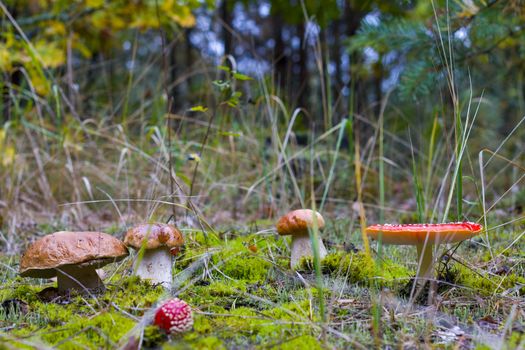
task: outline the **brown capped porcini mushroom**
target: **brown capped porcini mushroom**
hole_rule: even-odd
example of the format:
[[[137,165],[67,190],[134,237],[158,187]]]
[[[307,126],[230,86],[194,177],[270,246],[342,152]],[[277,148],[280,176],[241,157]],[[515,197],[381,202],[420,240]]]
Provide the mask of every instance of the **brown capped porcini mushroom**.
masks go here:
[[[292,235],[291,256],[291,267],[294,268],[298,266],[302,257],[313,256],[314,254],[310,238],[309,230],[313,230],[315,226],[320,230],[324,228],[325,224],[324,220],[320,213],[309,209],[299,209],[291,212],[280,218],[276,226],[277,228],[277,232],[281,235]],[[319,251],[319,256],[321,259],[325,257],[327,253],[327,251],[320,237],[315,237],[318,243]]]
[[[90,290],[104,291],[104,284],[95,270],[111,262],[119,261],[128,255],[128,250],[121,241],[105,233],[99,232],[79,232],[61,231],[43,237],[31,244],[20,259],[20,273],[21,277],[45,278],[57,277],[58,290],[61,295],[74,290],[81,293]]]
[[[367,235],[376,240],[381,240],[384,244],[401,245],[414,245],[417,247],[418,261],[418,268],[417,279],[426,279],[432,277],[433,269],[433,245],[459,242],[470,238],[480,233],[483,227],[479,224],[470,222],[459,222],[457,223],[429,224],[410,224],[394,225],[390,224],[370,226],[366,228]]]
[[[172,279],[172,257],[177,254],[179,249],[184,243],[182,234],[173,225],[158,223],[151,224],[141,224],[130,229],[126,234],[124,241],[126,245],[139,251],[139,257],[134,268],[135,274],[144,279],[149,279],[153,283],[163,284],[167,288],[171,287]],[[143,251],[142,257],[140,257],[141,251]]]

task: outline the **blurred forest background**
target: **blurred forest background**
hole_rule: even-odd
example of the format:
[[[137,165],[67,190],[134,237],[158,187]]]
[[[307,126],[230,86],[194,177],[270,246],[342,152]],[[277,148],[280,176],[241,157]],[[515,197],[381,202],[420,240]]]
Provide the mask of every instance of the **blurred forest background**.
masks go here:
[[[371,217],[384,214],[393,221],[438,220],[446,203],[445,188],[455,187],[460,196],[444,219],[476,219],[482,214],[477,157],[482,148],[500,152],[485,168],[486,199],[503,213],[522,211],[525,195],[520,185],[524,143],[520,122],[525,113],[525,3],[520,0],[451,0],[345,1],[305,0],[301,1],[121,0],[9,0],[0,2],[0,91],[0,218],[9,232],[48,218],[85,227],[137,213],[144,218],[170,214],[172,200],[215,222],[271,217],[289,207],[307,206],[313,201],[340,216],[356,218],[362,203]],[[454,183],[448,175],[460,163],[459,183]]]

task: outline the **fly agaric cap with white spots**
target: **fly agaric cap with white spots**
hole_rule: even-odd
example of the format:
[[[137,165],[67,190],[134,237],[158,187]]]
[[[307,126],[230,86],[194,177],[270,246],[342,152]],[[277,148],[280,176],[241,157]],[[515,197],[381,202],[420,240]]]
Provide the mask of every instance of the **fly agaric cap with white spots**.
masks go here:
[[[175,298],[167,301],[159,307],[155,315],[154,324],[168,333],[180,333],[191,329],[193,325],[193,320],[192,311],[189,305],[185,302],[177,298]]]

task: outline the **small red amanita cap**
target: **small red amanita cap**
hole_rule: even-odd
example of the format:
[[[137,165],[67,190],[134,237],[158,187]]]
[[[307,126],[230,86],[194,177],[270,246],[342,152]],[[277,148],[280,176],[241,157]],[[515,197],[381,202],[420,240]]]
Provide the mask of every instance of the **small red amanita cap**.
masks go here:
[[[168,333],[180,333],[189,330],[193,325],[192,311],[189,305],[185,302],[177,298],[167,300],[164,304],[160,306],[155,315],[154,324]]]

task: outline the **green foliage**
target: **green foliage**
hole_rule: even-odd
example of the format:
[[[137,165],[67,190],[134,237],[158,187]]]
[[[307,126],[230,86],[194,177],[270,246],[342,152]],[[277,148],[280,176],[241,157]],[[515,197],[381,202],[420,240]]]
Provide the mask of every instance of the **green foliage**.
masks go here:
[[[513,59],[520,59],[515,54],[515,49],[521,50],[520,41],[525,34],[523,28],[525,16],[509,8],[503,3],[477,5],[471,8],[458,6],[459,2],[450,4],[450,14],[440,15],[441,8],[437,7],[437,24],[432,8],[418,11],[424,7],[418,6],[404,18],[382,14],[379,21],[370,23],[364,22],[356,36],[349,41],[349,49],[353,52],[361,52],[368,47],[375,50],[387,70],[402,70],[397,85],[400,97],[404,100],[417,100],[422,97],[435,95],[437,90],[446,87],[447,69],[451,69],[456,76],[455,83],[467,89],[469,76],[474,79],[474,86],[487,90],[486,77],[496,73],[494,63],[512,52]],[[491,53],[493,62],[488,61],[486,55]],[[387,54],[391,57],[386,60]]]
[[[46,2],[34,0],[10,1],[5,2],[9,11],[18,15],[16,20],[22,32],[10,23],[0,36],[0,71],[12,72],[20,67],[24,67],[36,92],[41,95],[51,94],[51,74],[46,70],[66,65],[68,44],[74,52],[85,58],[90,58],[99,53],[108,54],[113,47],[120,44],[121,35],[131,29],[144,31],[161,27],[176,29],[180,27],[190,27],[195,24],[194,9],[201,6],[201,2],[197,0],[181,1],[175,0],[143,1],[119,1],[88,0],[71,3],[67,1],[58,1]]]

